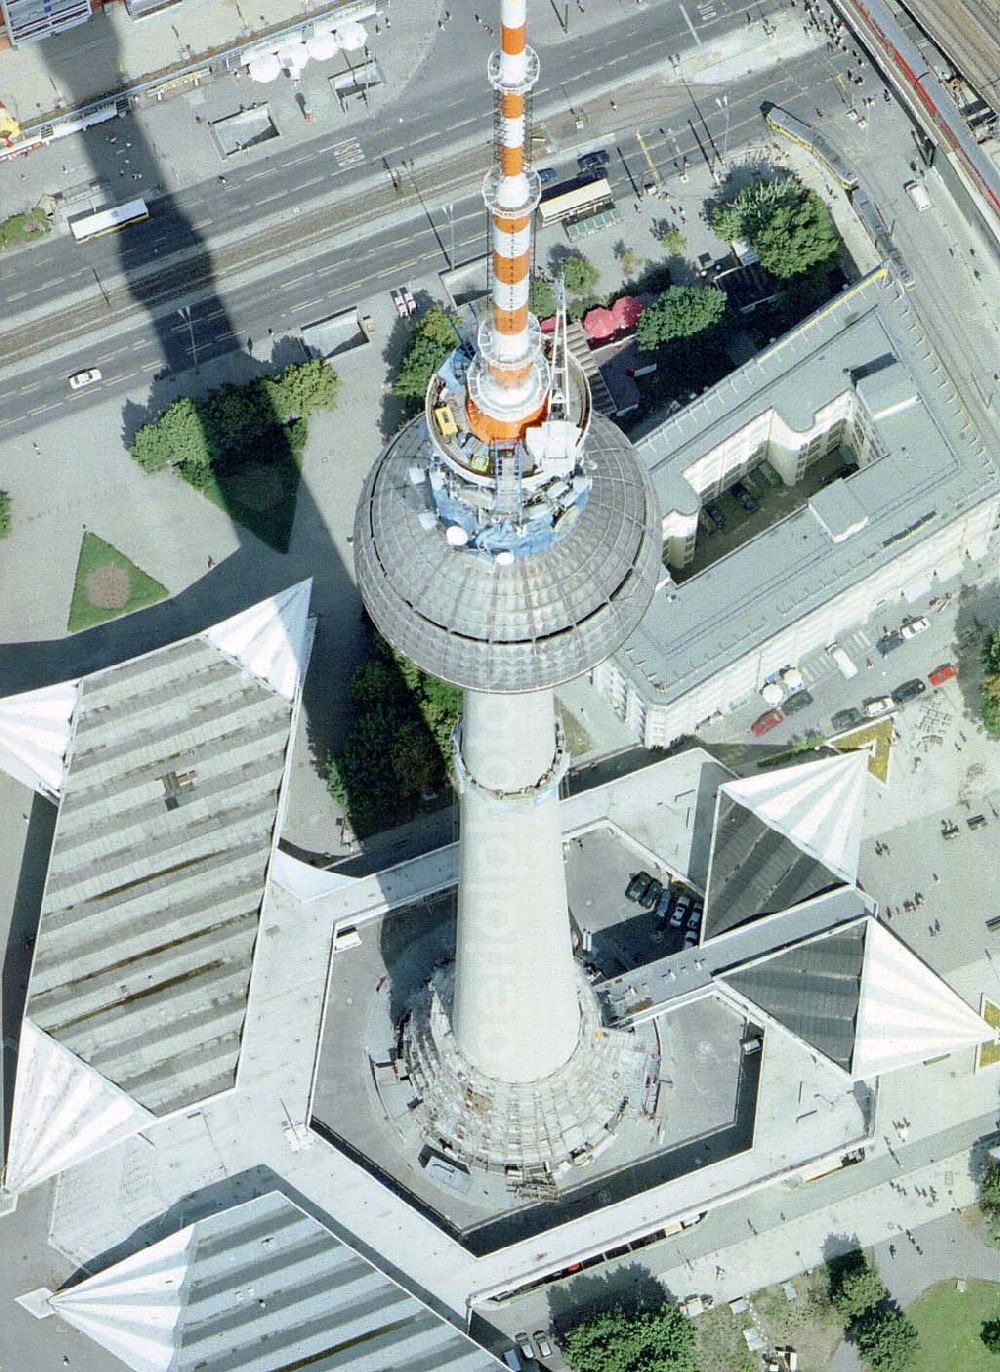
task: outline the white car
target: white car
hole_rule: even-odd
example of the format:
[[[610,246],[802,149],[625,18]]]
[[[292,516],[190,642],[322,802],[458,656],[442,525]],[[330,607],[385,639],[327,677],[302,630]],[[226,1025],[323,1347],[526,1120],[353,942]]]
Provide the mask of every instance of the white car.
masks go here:
[[[925,617],[921,616],[908,620],[902,624],[900,630],[901,636],[905,639],[911,639],[929,628],[929,620]]]
[[[873,698],[864,702],[863,711],[866,717],[871,718],[877,717],[889,712],[894,709],[895,703],[891,694]]]
[[[96,368],[85,370],[71,375],[68,379],[69,388],[75,391],[102,380],[102,374],[100,369]]]

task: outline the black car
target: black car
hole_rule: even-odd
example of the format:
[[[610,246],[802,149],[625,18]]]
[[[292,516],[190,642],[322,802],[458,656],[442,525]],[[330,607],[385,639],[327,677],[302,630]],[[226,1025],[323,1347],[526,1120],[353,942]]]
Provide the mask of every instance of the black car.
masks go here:
[[[876,647],[879,653],[884,657],[902,645],[905,641],[899,631],[894,631],[884,635],[876,642]]]
[[[854,707],[850,707],[839,711],[832,716],[832,726],[835,731],[841,731],[861,722],[864,718],[863,712],[859,709]]]
[[[738,502],[746,512],[751,513],[757,510],[758,507],[757,503],[746,488],[741,482],[737,482],[730,489],[730,493]]]
[[[626,889],[626,899],[638,903],[646,893],[654,880],[652,875],[644,871],[634,874],[631,878]]]
[[[901,705],[923,694],[927,689],[927,685],[922,678],[914,678],[903,683],[892,692],[893,699],[897,704]]]
[[[725,528],[726,522],[724,516],[717,506],[708,504],[705,508],[705,512],[716,528],[721,531]]]
[[[605,149],[598,149],[578,157],[577,162],[579,168],[583,171],[604,168],[610,164],[610,155]]]
[[[656,905],[660,898],[663,892],[663,885],[659,880],[653,879],[647,889],[639,899],[639,904],[648,910],[652,910]]]
[[[814,703],[814,698],[808,690],[802,689],[789,696],[783,703],[782,708],[786,715],[794,713],[807,707]]]
[[[538,169],[539,182],[543,186],[547,185],[557,180],[558,176],[558,171],[552,167],[543,167]]]

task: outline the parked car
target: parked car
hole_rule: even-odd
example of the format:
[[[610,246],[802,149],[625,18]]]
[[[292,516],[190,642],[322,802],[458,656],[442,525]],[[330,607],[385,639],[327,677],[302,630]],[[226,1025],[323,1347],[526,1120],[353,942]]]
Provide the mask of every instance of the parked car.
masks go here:
[[[552,1346],[545,1332],[541,1330],[536,1330],[533,1335],[534,1342],[537,1350],[537,1354],[539,1358],[548,1358],[552,1356]]]
[[[834,730],[839,731],[849,728],[863,720],[864,716],[862,711],[855,707],[849,707],[835,713],[832,718],[831,723]]]
[[[550,184],[558,179],[558,173],[556,169],[552,167],[544,167],[538,169],[538,174],[541,186]]]
[[[669,921],[670,928],[679,929],[685,924],[692,907],[690,897],[685,894],[678,899],[675,905]]]
[[[68,382],[70,389],[75,391],[102,380],[102,371],[98,368],[93,368],[75,373],[68,378]]]
[[[534,1349],[526,1330],[513,1336],[522,1357],[530,1361],[534,1361]]]
[[[922,678],[914,678],[903,683],[892,691],[892,697],[897,704],[901,705],[924,693],[928,687]]]
[[[520,1358],[516,1349],[512,1348],[504,1351],[503,1356],[504,1365],[512,1372],[522,1372],[522,1364]]]
[[[665,922],[670,914],[675,901],[675,896],[670,886],[664,887],[658,900],[656,906],[654,913],[656,920],[661,923]]]
[[[912,639],[930,627],[929,620],[923,616],[919,616],[906,621],[901,625],[900,634],[904,640]]]
[[[654,880],[652,875],[644,871],[634,874],[631,878],[626,889],[626,899],[638,903],[646,893]]]
[[[697,927],[691,928],[689,927],[684,936],[682,947],[686,950],[697,945],[699,938],[699,931]]]
[[[876,642],[876,647],[881,656],[885,656],[902,645],[905,640],[899,631],[894,631],[884,635]]]
[[[895,703],[891,695],[884,695],[878,697],[870,698],[864,702],[863,709],[865,716],[869,718],[875,718],[891,711],[894,707]]]
[[[606,168],[610,163],[610,155],[606,149],[598,149],[577,157],[577,164],[581,171],[587,171]]]
[[[787,697],[783,704],[782,709],[786,715],[798,712],[814,703],[814,698],[807,689],[802,689]]]
[[[639,899],[639,904],[644,908],[651,911],[656,905],[663,891],[663,885],[659,880],[653,879],[647,889]]]
[[[730,494],[735,498],[745,511],[751,513],[757,510],[757,503],[746,488],[741,482],[736,482],[730,489]]]
[[[838,643],[834,642],[827,646],[825,651],[846,679],[852,679],[857,673],[857,667],[843,648]]]
[[[785,719],[781,710],[773,709],[758,717],[751,726],[751,731],[754,735],[759,737],[764,735]]]
[[[956,664],[947,663],[941,665],[933,670],[929,675],[928,679],[932,686],[939,686],[952,679],[957,678],[958,674],[958,668]]]
[[[716,528],[721,531],[725,528],[726,522],[722,513],[716,505],[706,505],[705,512]]]

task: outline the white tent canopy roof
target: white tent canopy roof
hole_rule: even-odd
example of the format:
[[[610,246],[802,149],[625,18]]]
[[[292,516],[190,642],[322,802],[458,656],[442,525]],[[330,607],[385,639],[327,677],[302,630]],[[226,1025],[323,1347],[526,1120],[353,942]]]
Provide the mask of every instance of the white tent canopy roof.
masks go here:
[[[312,578],[301,582],[213,627],[200,636],[243,666],[288,700],[294,698],[309,653],[308,613]]]
[[[954,991],[883,925],[872,920],[868,931],[851,1075],[857,1080],[866,1080],[887,1071],[895,1070],[992,1039],[996,1031]]]
[[[0,699],[0,769],[35,790],[57,799],[62,789],[65,758],[70,738],[72,718],[78,697],[80,683],[79,679]]]
[[[40,1182],[108,1148],[146,1127],[155,1116],[25,1017],[22,1024],[17,1063],[17,1081],[4,1179],[5,1189],[13,1194]]]
[[[857,875],[865,799],[868,757],[865,751],[857,750],[723,784],[721,790],[742,804],[764,822],[825,864],[846,881],[853,883]]]

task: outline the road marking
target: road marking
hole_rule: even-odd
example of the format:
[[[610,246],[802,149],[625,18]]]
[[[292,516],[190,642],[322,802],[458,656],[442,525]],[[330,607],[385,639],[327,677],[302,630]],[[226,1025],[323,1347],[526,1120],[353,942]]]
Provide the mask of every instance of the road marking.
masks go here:
[[[678,7],[688,27],[690,32],[695,40],[696,44],[701,45],[702,41],[699,36],[682,3]]]
[[[265,205],[274,201],[275,200],[284,198],[290,192],[286,191],[279,191],[267,197],[265,197],[255,201],[256,206]]]
[[[343,170],[365,161],[365,155],[357,138],[351,137],[332,145],[331,149],[338,166]]]
[[[56,408],[64,402],[60,400],[47,403],[30,410],[28,413],[32,415],[43,413],[53,408]]]
[[[321,298],[314,298],[291,306],[290,309],[293,312],[308,308],[318,303]]]
[[[322,182],[326,180],[325,175],[318,175],[300,186],[298,189],[305,189]]]
[[[11,301],[14,301],[24,297],[30,292],[27,291],[22,291],[15,293],[10,293],[7,298]]]
[[[19,393],[23,393],[25,394],[40,388],[41,382],[37,380],[20,388]]]
[[[140,371],[147,372],[157,369],[161,366],[161,360],[158,359],[151,362],[144,364],[140,367]]]
[[[215,222],[213,218],[209,218],[204,220],[191,223],[191,228],[196,231],[203,229]]]

